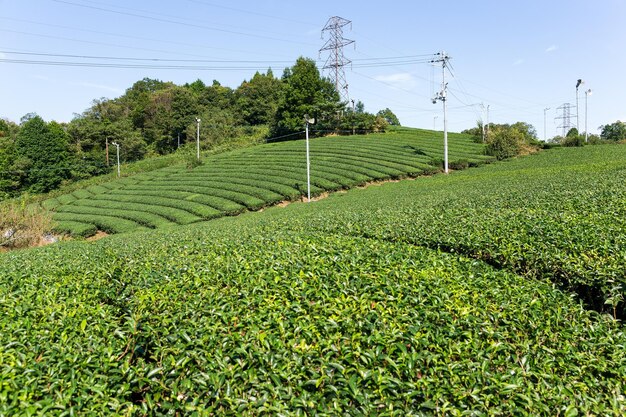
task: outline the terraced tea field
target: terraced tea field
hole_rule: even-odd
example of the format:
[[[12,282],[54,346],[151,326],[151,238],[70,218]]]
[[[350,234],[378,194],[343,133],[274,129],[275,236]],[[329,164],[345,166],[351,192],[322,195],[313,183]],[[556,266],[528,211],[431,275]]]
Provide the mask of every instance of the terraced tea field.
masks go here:
[[[115,235],[95,242],[68,242],[44,248],[0,254],[0,415],[428,415],[476,416],[543,415],[626,415],[626,338],[622,317],[626,262],[626,146],[599,146],[576,149],[557,149],[503,163],[335,194],[323,200],[169,228]]]
[[[43,202],[44,206],[55,211],[54,219],[59,222],[58,230],[85,236],[92,234],[99,230],[115,233],[182,225],[258,209],[286,200],[296,200],[307,193],[305,149],[304,141],[293,141],[253,147],[206,158],[204,165],[191,170],[179,165],[83,189]],[[442,154],[441,138],[432,132],[413,129],[400,129],[394,133],[359,137],[331,137],[311,139],[311,195],[357,186],[370,181],[416,176],[437,171]],[[483,154],[483,146],[472,142],[467,135],[450,135],[450,164],[480,165],[493,159]]]

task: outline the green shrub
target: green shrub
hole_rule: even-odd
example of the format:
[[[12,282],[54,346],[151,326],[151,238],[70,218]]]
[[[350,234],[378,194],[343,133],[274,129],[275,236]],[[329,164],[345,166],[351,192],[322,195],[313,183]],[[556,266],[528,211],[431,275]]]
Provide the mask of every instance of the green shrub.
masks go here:
[[[455,160],[450,162],[449,164],[449,168],[455,170],[461,170],[466,169],[470,166],[470,162],[466,159],[458,159],[460,160]]]

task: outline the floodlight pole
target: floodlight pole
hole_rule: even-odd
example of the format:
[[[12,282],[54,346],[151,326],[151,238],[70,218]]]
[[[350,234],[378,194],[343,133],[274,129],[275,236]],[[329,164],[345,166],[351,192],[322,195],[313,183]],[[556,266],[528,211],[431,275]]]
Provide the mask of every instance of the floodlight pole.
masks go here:
[[[200,160],[200,124],[201,120],[200,118],[196,118],[197,126],[197,159]]]
[[[116,146],[117,156],[117,175],[118,179],[121,175],[120,164],[120,146],[118,143],[114,142],[112,142],[112,145]]]
[[[593,90],[589,89],[585,91],[585,141],[587,144],[588,140],[588,96],[592,94],[592,91]]]
[[[576,88],[576,128],[578,132],[579,130],[579,86],[585,83],[582,79],[578,79],[577,81]]]
[[[546,142],[548,141],[548,137],[546,133],[546,113],[549,109],[550,111],[550,107],[545,107],[547,108],[543,109],[543,141]]]
[[[308,116],[305,116],[306,120],[305,122],[306,124],[306,130],[305,128],[306,136],[306,152],[307,174],[307,194],[308,202],[312,201],[311,200],[310,187],[310,164],[309,143],[309,120]]]

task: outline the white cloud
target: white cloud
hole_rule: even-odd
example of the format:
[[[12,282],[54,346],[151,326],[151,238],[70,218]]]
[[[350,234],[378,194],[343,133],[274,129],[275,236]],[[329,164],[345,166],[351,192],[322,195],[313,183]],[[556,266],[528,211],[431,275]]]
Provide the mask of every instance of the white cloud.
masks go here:
[[[552,45],[548,47],[545,51],[545,53],[550,53],[557,50],[558,48],[558,46],[556,45]]]
[[[6,54],[5,54],[1,52],[0,53],[0,59],[4,59],[6,58]]]
[[[403,89],[411,89],[415,87],[416,83],[415,79],[412,74],[408,73],[394,73],[396,74],[381,75],[373,77],[378,81],[388,84],[394,88]]]
[[[513,66],[517,66],[521,65],[526,61],[523,59],[520,59],[516,60],[513,64]]]
[[[47,76],[43,75],[34,75],[33,78],[39,80],[48,81],[51,79]]]

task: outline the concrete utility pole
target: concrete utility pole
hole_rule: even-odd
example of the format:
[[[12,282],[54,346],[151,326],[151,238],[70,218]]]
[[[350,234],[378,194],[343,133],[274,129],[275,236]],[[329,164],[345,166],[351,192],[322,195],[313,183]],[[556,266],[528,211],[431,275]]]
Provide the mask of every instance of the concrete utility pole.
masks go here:
[[[587,117],[588,113],[588,96],[592,94],[592,91],[593,90],[589,89],[585,91],[585,141],[587,144],[588,140],[588,119]]]
[[[201,120],[200,118],[196,118],[197,126],[197,159],[200,160],[200,124]]]
[[[490,105],[487,105],[486,110],[486,119],[485,134],[487,138],[489,131],[489,117]]]
[[[488,119],[488,107],[489,106],[485,107],[483,102],[479,103],[479,104],[482,110],[482,112],[486,112],[487,116],[486,117],[482,122],[482,142],[485,143],[486,139],[486,125],[485,120],[489,120]],[[482,119],[482,114],[481,117]]]
[[[547,133],[546,127],[547,115],[547,111],[551,109],[549,108],[544,108],[544,142],[547,142]]]
[[[315,118],[310,118],[306,113],[304,116],[305,121],[306,153],[307,175],[307,195],[308,201],[306,202],[311,202],[310,185],[310,165],[309,142],[309,125],[315,122]]]
[[[577,80],[576,89],[576,128],[579,132],[579,86],[583,84],[584,84],[584,82],[581,78]]]
[[[437,56],[429,62],[434,63],[441,63],[442,67],[442,88],[432,100],[432,104],[436,104],[438,100],[443,102],[443,114],[444,136],[444,171],[447,175],[448,171],[448,146],[447,123],[447,84],[445,80],[445,73],[450,57],[443,51],[434,55]]]
[[[117,154],[117,175],[118,179],[121,175],[120,164],[120,145],[117,143],[116,142],[112,142],[112,145],[116,146]]]

